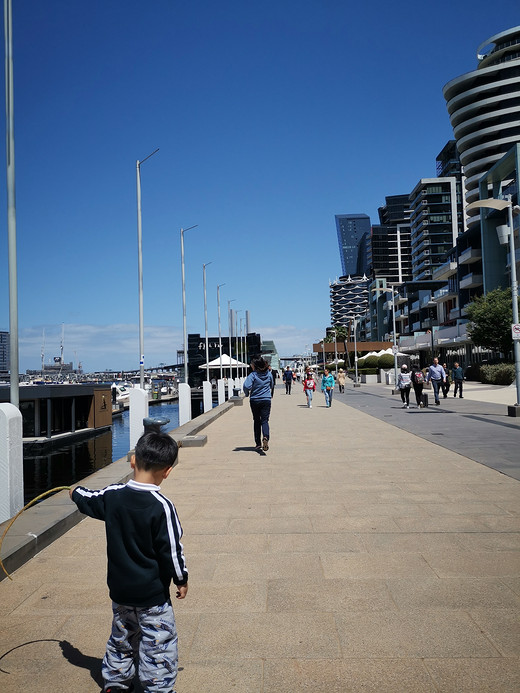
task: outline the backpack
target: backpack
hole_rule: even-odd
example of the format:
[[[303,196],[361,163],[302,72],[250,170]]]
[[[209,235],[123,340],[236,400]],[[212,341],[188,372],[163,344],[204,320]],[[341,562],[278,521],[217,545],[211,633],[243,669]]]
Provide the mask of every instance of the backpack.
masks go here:
[[[423,372],[419,370],[420,371],[416,371],[414,375],[414,382],[417,384],[423,384],[424,382],[424,377]]]
[[[399,376],[400,389],[409,388],[411,384],[411,377],[409,373],[405,373],[401,372]]]

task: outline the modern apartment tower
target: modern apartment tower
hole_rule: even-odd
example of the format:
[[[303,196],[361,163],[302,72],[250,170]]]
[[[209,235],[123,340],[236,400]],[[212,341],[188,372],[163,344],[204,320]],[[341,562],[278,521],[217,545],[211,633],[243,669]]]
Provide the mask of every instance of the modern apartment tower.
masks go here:
[[[0,331],[0,372],[7,373],[10,369],[10,343],[9,332]]]
[[[364,316],[368,304],[367,249],[370,240],[371,226],[369,215],[364,214],[343,214],[335,216],[336,227],[343,275],[330,284],[331,322],[333,326],[346,326],[354,318]]]
[[[372,279],[384,278],[390,283],[400,283],[411,280],[412,274],[409,201],[407,195],[385,196],[385,205],[378,210],[380,224],[372,226],[370,241],[367,254],[368,258],[369,272]]]
[[[491,37],[477,48],[477,69],[456,78],[446,84],[443,91],[461,162],[464,181],[466,204],[479,199],[479,179],[520,140],[520,26],[516,26]],[[468,227],[479,223],[479,210],[474,210],[469,214]]]
[[[367,273],[367,240],[370,236],[371,226],[370,218],[365,214],[343,214],[335,216],[337,233],[343,276],[361,277]]]

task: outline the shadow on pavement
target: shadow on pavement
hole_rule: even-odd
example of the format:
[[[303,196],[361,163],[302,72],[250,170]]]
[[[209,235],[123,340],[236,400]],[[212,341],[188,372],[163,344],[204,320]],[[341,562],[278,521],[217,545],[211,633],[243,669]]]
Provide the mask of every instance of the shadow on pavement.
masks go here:
[[[66,640],[62,641],[59,641],[60,647],[64,656],[70,664],[88,670],[93,680],[103,689],[103,679],[101,673],[101,667],[102,659],[85,655]]]

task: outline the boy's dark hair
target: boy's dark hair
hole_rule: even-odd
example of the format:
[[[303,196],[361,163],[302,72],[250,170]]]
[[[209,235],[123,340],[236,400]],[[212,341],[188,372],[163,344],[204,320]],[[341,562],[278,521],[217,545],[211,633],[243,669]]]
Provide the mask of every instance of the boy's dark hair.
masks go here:
[[[252,364],[253,364],[256,371],[261,371],[259,372],[266,371],[268,368],[268,364],[263,357],[259,356],[252,358]]]
[[[135,450],[135,462],[138,469],[146,471],[162,469],[171,467],[175,464],[178,454],[178,446],[175,440],[165,433],[159,432],[149,432],[141,436],[136,445]]]

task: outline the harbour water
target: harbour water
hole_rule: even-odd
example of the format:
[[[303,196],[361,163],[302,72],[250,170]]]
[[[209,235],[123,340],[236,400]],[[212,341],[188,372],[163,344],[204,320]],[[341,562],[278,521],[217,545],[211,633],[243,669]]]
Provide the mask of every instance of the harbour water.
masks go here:
[[[113,419],[112,430],[80,442],[70,443],[43,455],[24,455],[24,495],[26,503],[47,490],[60,486],[68,486],[77,482],[96,471],[125,456],[129,449],[129,412],[125,411],[122,416]],[[150,405],[150,416],[170,418],[170,423],[163,427],[167,432],[179,426],[178,403],[166,402]]]

